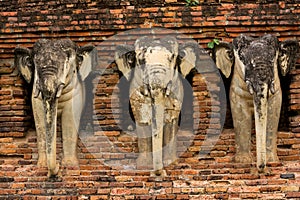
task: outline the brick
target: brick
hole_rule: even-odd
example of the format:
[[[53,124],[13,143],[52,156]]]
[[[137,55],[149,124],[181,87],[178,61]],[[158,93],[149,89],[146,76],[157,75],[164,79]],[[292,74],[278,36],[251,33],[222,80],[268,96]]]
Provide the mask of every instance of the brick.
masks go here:
[[[0,183],[7,182],[13,182],[14,180],[14,178],[6,177],[0,177]]]
[[[90,196],[90,200],[102,200],[109,199],[109,196],[107,195],[98,195],[96,196]]]
[[[0,138],[0,143],[9,143],[13,142],[13,138]]]
[[[117,176],[115,177],[116,181],[121,182],[123,182],[132,181],[132,177],[130,176]]]
[[[137,195],[148,194],[149,193],[149,189],[143,188],[134,188],[133,190],[132,188],[131,194]]]
[[[11,95],[11,91],[9,90],[0,90],[0,95]]]
[[[95,189],[89,189],[81,188],[79,192],[81,193],[79,194],[86,195],[91,195],[96,193],[98,191]]]
[[[243,199],[257,199],[258,194],[257,196],[257,194],[249,193],[245,193],[243,194],[244,193],[240,194],[240,198]]]
[[[17,190],[15,189],[2,189],[4,190],[0,190],[0,195],[12,195],[16,194]]]
[[[113,188],[111,191],[111,195],[127,195],[131,194],[131,191],[129,189],[119,188]]]
[[[16,149],[8,148],[10,149],[0,149],[0,155],[4,155],[15,154],[17,152]]]
[[[1,12],[0,16],[1,15],[2,16],[17,16],[17,12]]]
[[[204,190],[208,193],[225,193],[229,190],[228,189],[227,187],[221,187],[217,186],[215,187],[208,187]]]
[[[286,198],[300,198],[300,192],[289,192],[286,194]]]
[[[227,153],[224,151],[211,151],[210,154],[212,157],[224,157]]]
[[[296,186],[293,185],[289,186],[283,186],[281,189],[282,192],[296,192],[300,191],[299,186]]]
[[[188,184],[184,181],[174,181],[173,183],[173,187],[176,187],[174,188],[179,187],[188,187]]]
[[[274,192],[282,190],[281,189],[281,187],[279,186],[263,186],[258,190],[261,192]]]

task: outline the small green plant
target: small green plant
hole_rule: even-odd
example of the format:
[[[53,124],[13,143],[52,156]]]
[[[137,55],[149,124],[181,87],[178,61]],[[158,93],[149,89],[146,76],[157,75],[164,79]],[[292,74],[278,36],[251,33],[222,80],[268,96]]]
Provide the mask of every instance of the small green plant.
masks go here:
[[[186,0],[186,6],[195,6],[199,5],[199,0]]]
[[[215,45],[219,45],[219,43],[220,43],[218,39],[214,38],[216,39],[214,39],[208,43],[208,48],[213,49]]]

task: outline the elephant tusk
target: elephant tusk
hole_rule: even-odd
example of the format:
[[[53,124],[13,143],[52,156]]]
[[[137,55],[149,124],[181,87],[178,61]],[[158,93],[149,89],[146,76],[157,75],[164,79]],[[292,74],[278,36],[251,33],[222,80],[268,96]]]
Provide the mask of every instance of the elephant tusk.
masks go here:
[[[166,92],[166,96],[169,96],[171,91],[172,81],[169,81],[168,85],[167,83]]]
[[[37,98],[39,96],[40,92],[39,88],[38,90],[37,88],[34,93],[34,98]]]
[[[37,79],[37,80],[34,87],[36,88],[32,90],[35,90],[33,92],[34,98],[37,98],[41,92],[40,89],[39,79]]]
[[[156,113],[155,109],[151,108],[154,109],[152,111],[153,115],[152,128],[152,134],[155,138],[156,137],[158,136],[157,129],[157,122],[155,117]]]
[[[147,86],[144,86],[143,89],[143,95],[145,96],[149,96],[149,92]]]
[[[57,91],[56,97],[59,98],[61,96],[63,88],[64,88],[65,84],[60,84]]]
[[[275,93],[274,82],[273,80],[270,85],[270,90],[273,95]]]
[[[252,96],[254,93],[254,91],[252,85],[250,81],[246,81],[246,83],[248,90]]]

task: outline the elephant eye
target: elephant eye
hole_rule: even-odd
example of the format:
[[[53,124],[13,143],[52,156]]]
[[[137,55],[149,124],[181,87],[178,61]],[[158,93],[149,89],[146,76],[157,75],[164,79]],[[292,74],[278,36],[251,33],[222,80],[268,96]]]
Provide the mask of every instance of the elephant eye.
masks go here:
[[[67,58],[70,58],[72,54],[72,50],[70,49],[63,49],[63,52],[66,54]]]
[[[127,53],[126,56],[126,58],[129,63],[133,63],[134,61],[134,54],[130,52],[131,53]]]
[[[174,59],[175,55],[176,54],[172,54],[170,58],[170,62]]]
[[[78,64],[81,65],[81,64],[83,60],[83,56],[79,55],[78,55],[76,59],[77,59]]]

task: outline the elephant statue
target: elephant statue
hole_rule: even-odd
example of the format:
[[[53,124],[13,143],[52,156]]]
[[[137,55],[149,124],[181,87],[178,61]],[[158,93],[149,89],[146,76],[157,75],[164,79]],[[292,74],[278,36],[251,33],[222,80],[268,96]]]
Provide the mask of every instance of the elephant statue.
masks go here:
[[[282,99],[279,70],[282,76],[285,76],[293,66],[298,48],[298,42],[295,40],[288,40],[281,42],[274,36],[269,34],[258,38],[253,38],[248,36],[242,35],[234,39],[232,43],[222,42],[214,48],[214,56],[217,66],[227,78],[231,75],[231,71],[233,71],[229,94],[233,124],[235,132],[236,149],[235,162],[250,163],[254,160],[251,154],[251,134],[253,115],[255,120],[256,143],[257,165],[258,172],[263,173],[267,173],[268,171],[266,166],[267,162],[278,162],[277,149],[277,132],[280,114]]]
[[[119,70],[130,83],[129,94],[129,100],[136,126],[136,130],[138,137],[138,143],[139,155],[137,159],[137,169],[145,169],[152,166],[155,175],[163,175],[164,171],[163,166],[169,165],[177,160],[176,134],[178,130],[179,117],[184,95],[182,80],[192,69],[196,67],[196,63],[199,58],[199,51],[198,44],[190,42],[180,45],[175,37],[167,37],[156,39],[149,36],[144,36],[136,40],[134,46],[124,45],[117,46],[115,53],[115,61]]]
[[[77,152],[76,154],[79,123],[85,100],[85,90],[84,81],[90,73],[96,64],[97,52],[95,47],[89,46],[78,47],[75,43],[68,39],[52,40],[40,39],[33,45],[33,49],[29,50],[28,48],[18,47],[14,50],[15,56],[15,65],[19,70],[24,78],[29,83],[33,83],[32,97],[31,99],[37,135],[38,153],[38,167],[48,167],[48,177],[56,177],[59,170],[59,166],[56,160],[56,139],[57,135],[56,131],[57,121],[57,117],[61,117],[63,146],[63,166],[78,166]]]

